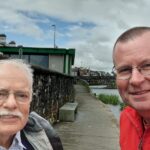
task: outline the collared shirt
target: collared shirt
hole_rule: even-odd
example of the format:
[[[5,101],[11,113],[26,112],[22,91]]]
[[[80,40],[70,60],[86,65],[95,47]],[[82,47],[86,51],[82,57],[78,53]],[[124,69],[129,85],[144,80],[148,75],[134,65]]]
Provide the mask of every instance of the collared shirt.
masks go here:
[[[3,148],[5,147],[0,146],[0,150],[21,150],[26,149],[24,145],[22,144],[21,139],[20,132],[20,131],[16,133],[18,134],[16,134],[10,147],[8,148],[10,149]]]

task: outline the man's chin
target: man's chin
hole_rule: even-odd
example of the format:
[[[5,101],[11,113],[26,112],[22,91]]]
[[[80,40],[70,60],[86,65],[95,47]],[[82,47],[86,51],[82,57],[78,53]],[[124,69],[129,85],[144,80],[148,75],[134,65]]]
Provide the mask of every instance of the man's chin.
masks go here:
[[[2,130],[4,131],[0,130],[0,136],[12,136],[16,134],[19,130],[9,129],[4,129]]]
[[[18,124],[8,124],[2,125],[1,123],[0,128],[0,136],[2,134],[11,135],[15,134],[23,128],[21,124],[16,125]]]
[[[133,108],[139,112],[148,112],[149,114],[150,110],[150,103],[144,102],[136,102],[132,103],[129,103],[128,105]]]

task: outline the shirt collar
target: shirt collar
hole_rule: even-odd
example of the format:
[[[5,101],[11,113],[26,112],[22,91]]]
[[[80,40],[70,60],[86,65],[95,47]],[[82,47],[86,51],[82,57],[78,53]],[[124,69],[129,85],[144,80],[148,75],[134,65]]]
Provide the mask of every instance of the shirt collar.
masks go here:
[[[26,149],[28,149],[22,144],[21,139],[21,135],[19,130],[14,137],[13,140],[13,141],[10,147],[9,146],[9,150],[19,149],[19,150],[23,149],[21,150]],[[4,147],[0,146],[0,150],[6,150]]]
[[[13,140],[13,142],[10,148],[11,150],[11,147],[21,147],[22,149],[26,149],[26,147],[22,144],[21,140],[21,136],[20,131],[18,131],[15,136]]]
[[[21,140],[21,136],[20,131],[18,131],[14,139],[15,139],[19,146],[20,146],[25,149],[27,148],[22,144]]]

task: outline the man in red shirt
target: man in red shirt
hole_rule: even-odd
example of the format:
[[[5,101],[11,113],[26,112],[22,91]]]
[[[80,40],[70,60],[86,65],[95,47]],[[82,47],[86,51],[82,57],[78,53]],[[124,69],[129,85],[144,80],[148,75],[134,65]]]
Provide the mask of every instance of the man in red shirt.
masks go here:
[[[116,74],[116,81],[119,92],[124,102],[128,105],[122,112],[120,118],[120,144],[121,150],[150,150],[150,27],[135,27],[128,30],[121,35],[117,40],[114,46],[113,50],[113,54],[114,70]]]

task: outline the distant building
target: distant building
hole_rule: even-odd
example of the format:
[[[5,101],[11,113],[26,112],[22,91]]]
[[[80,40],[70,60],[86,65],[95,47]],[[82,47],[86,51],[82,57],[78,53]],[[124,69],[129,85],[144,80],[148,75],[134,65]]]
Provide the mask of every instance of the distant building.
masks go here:
[[[32,47],[14,46],[15,44],[15,42],[11,42],[6,46],[1,46],[0,48],[0,52],[4,54],[6,56],[13,58],[20,58],[24,59],[31,64],[36,65],[40,65],[38,66],[44,67],[48,69],[54,70],[59,72],[71,75],[71,68],[74,63],[75,53],[75,49],[57,48],[48,48],[36,47]]]
[[[91,70],[90,72],[90,76],[99,76],[99,75],[98,71],[93,71]]]
[[[4,34],[0,34],[0,46],[2,46],[6,45],[6,35]]]
[[[31,64],[40,66],[45,68],[48,69],[54,70],[59,72],[71,75],[71,68],[74,63],[75,53],[75,49],[57,48],[59,47],[54,48],[50,48],[34,47],[23,47],[23,45],[20,45],[16,46],[16,42],[14,41],[10,41],[8,44],[6,40],[7,36],[4,34],[0,34],[0,52],[1,56],[3,54],[7,57],[15,58],[19,58],[24,59]]]
[[[8,44],[8,46],[16,46],[16,42],[14,41],[10,41]]]
[[[72,75],[75,76],[90,76],[90,70],[86,68],[80,67],[76,67],[72,68]]]
[[[0,46],[16,46],[16,42],[14,41],[10,41],[8,44],[6,40],[7,36],[4,34],[0,34]]]

